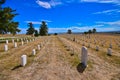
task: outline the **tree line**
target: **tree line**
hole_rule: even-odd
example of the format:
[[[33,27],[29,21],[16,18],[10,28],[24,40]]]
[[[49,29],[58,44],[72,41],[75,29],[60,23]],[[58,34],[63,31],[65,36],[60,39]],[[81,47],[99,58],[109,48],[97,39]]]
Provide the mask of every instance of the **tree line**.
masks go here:
[[[98,31],[94,28],[91,30],[87,30],[89,31],[84,32],[84,34],[89,34],[96,33]],[[70,29],[68,29],[67,34],[72,34],[72,30]]]
[[[48,35],[48,29],[47,25],[45,21],[42,21],[41,26],[40,24],[39,33],[37,29],[36,31],[32,22],[28,23],[28,27],[30,27],[25,31],[27,31],[26,34],[29,35],[33,35],[37,37],[37,36],[42,35],[40,36],[44,36]]]

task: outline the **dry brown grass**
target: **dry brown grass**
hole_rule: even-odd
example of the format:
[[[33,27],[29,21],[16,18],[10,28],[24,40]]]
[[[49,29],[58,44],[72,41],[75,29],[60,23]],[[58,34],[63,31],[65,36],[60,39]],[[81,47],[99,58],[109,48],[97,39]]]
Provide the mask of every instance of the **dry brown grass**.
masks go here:
[[[87,37],[80,35],[68,35],[48,36],[38,37],[35,41],[29,42],[29,43],[22,46],[21,47],[21,42],[18,42],[18,45],[19,44],[17,48],[14,48],[12,43],[9,43],[9,50],[6,52],[4,52],[4,46],[3,48],[4,43],[3,42],[0,46],[0,80],[115,80],[120,79],[120,67],[120,48],[116,45],[118,44],[115,43],[120,43],[120,36],[106,35],[102,35],[99,34],[95,35],[91,35],[91,39],[87,39]],[[91,47],[87,49],[89,53],[88,58],[88,67],[82,72],[84,73],[79,73],[77,70],[77,68],[80,62],[81,52],[81,48],[83,44],[84,43],[86,47],[90,42]],[[26,54],[27,55],[28,63],[25,67],[20,67],[20,58],[22,54]],[[113,45],[113,49],[112,47],[113,53],[113,55],[111,56],[106,55],[107,53],[107,49],[109,46],[110,41]],[[37,53],[35,56],[33,56],[31,55],[32,51],[33,48],[37,50]],[[40,51],[36,49],[38,44],[42,44],[41,50]],[[102,39],[103,41],[105,40],[106,41],[104,46],[102,48],[101,43]],[[101,50],[97,51],[95,49],[96,45],[99,45],[100,49]],[[75,36],[76,41],[72,41]],[[95,44],[94,40],[95,38],[96,42]]]

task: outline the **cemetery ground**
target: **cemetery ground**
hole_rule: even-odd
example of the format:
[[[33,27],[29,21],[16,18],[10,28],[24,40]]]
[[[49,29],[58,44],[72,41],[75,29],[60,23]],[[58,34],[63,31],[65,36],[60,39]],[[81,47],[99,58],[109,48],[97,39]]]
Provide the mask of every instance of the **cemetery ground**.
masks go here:
[[[8,50],[4,52],[4,45],[6,44],[5,39],[0,44],[0,80],[120,80],[120,35],[97,34],[90,35],[70,34],[69,35],[65,34],[67,35],[62,35],[52,36],[54,35],[48,36],[42,36],[35,38],[28,36],[15,36],[14,40],[17,42],[17,47],[15,48],[11,38],[7,38],[8,42],[9,40],[8,46]],[[82,45],[86,47],[88,51],[88,56],[87,67],[84,67],[81,63],[81,51]],[[22,66],[21,65],[21,56],[23,55],[27,55],[27,63],[24,67]],[[112,52],[108,55],[108,48],[110,48]],[[35,49],[36,53],[35,52],[34,56],[32,50]],[[40,45],[40,50],[38,49],[38,45]],[[22,46],[22,42],[23,40],[24,44]],[[7,36],[3,36],[4,38]],[[96,51],[96,47],[97,45],[97,49]]]

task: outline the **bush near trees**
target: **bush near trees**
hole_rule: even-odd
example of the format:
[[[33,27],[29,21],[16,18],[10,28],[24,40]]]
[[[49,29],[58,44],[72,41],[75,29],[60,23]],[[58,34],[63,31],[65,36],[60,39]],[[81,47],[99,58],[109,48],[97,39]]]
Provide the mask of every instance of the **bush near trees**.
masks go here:
[[[18,28],[19,22],[16,22],[12,19],[15,19],[13,18],[19,14],[15,13],[17,11],[12,9],[13,8],[7,7],[2,7],[2,6],[5,2],[7,0],[0,0],[0,34],[5,34],[10,33],[14,35],[18,32],[22,31],[19,29]]]
[[[58,33],[54,33],[54,35],[58,35]]]
[[[34,36],[37,37],[39,36],[39,34],[37,30],[35,30],[35,32]]]
[[[68,29],[67,34],[72,34],[72,30]]]

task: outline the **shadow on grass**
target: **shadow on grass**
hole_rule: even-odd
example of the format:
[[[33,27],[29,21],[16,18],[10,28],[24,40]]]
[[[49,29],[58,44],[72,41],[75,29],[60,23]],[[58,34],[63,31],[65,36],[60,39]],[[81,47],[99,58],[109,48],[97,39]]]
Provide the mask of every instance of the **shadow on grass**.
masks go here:
[[[21,67],[22,67],[22,65],[18,65],[13,68],[10,70],[15,70]]]
[[[77,70],[79,73],[83,73],[85,71],[86,67],[84,64],[80,63],[77,65]]]

